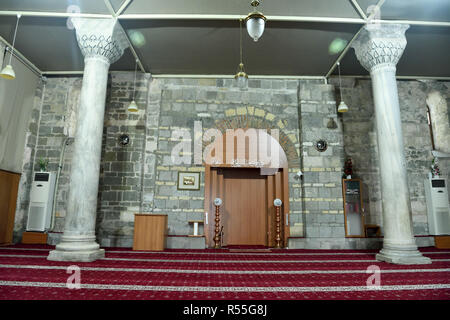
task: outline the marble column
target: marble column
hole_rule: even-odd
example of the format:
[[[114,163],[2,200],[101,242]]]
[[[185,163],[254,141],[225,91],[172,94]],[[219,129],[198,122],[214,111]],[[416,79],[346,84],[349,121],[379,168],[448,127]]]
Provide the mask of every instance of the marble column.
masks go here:
[[[47,259],[57,261],[80,261],[87,262],[96,260],[104,257],[104,252],[96,241],[95,229],[102,140],[108,72],[110,64],[120,58],[128,44],[121,28],[114,19],[97,19],[77,18],[72,20],[75,28],[78,44],[84,56],[85,65],[78,112],[75,138],[73,159],[71,165],[69,196],[64,229],[61,241],[49,255]]]
[[[411,209],[405,156],[398,93],[396,79],[396,65],[403,53],[406,43],[405,32],[409,27],[408,25],[392,24],[368,24],[364,28],[352,46],[361,65],[370,72],[375,106],[375,113],[381,181],[384,238],[382,250],[376,256],[376,260],[399,264],[424,264],[431,263],[430,259],[425,257],[418,251],[413,232]]]

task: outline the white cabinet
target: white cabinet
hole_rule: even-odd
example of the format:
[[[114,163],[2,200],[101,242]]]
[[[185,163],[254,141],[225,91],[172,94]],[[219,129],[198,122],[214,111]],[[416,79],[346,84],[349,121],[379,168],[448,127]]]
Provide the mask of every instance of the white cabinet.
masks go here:
[[[425,179],[424,183],[427,206],[429,234],[431,235],[450,235],[450,215],[448,194],[447,183],[447,179],[436,178],[434,179]]]
[[[46,172],[39,172],[34,174],[31,190],[27,226],[26,231],[40,231],[42,232],[50,228],[52,212],[56,176],[54,173]]]

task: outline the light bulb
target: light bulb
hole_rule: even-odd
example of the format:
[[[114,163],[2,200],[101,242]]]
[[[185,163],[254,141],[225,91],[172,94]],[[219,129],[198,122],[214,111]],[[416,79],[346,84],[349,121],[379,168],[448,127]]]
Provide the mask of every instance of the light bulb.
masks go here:
[[[262,35],[264,31],[265,25],[265,19],[264,19],[259,15],[249,15],[248,19],[247,17],[246,25],[248,33],[250,36],[255,42],[259,40],[259,39]]]
[[[9,64],[3,68],[3,69],[0,74],[0,76],[6,79],[15,79],[15,73],[11,65]]]
[[[348,111],[348,107],[345,103],[344,101],[341,101],[338,107],[338,112],[343,113]]]
[[[138,111],[138,107],[134,99],[129,105],[128,107],[128,111],[131,112],[136,112]]]
[[[238,75],[240,76],[236,77],[236,81],[237,87],[241,89],[242,90],[246,90],[248,85],[248,79],[247,77],[243,75]]]

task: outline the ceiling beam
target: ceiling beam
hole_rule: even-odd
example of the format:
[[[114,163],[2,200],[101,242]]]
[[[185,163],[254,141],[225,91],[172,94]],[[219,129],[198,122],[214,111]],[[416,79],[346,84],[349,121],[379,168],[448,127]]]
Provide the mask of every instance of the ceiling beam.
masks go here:
[[[362,19],[367,20],[367,16],[362,9],[356,0],[350,0],[355,9],[361,17]]]
[[[117,11],[116,14],[118,16],[120,16],[122,13],[128,6],[131,2],[133,0],[125,0]]]
[[[450,22],[438,21],[424,21],[404,20],[372,20],[372,23],[389,24],[406,24],[414,26],[427,26],[434,27],[432,26],[439,27],[450,27]]]
[[[152,78],[180,78],[203,79],[234,79],[234,75],[222,75],[218,74],[212,75],[190,74],[152,74]],[[281,75],[249,75],[249,79],[264,79],[299,80],[320,80],[325,82],[326,78],[322,76],[303,76]],[[396,75],[396,80],[427,80],[446,81],[450,81],[450,77],[428,76],[406,76]],[[42,76],[82,76],[85,71],[46,71],[42,72]],[[369,80],[371,79],[370,75],[341,75],[341,78],[365,79]],[[130,73],[133,71],[111,71],[110,69],[109,73]],[[336,78],[339,76],[332,75],[328,78]]]
[[[245,18],[247,15],[224,15],[202,14],[126,14],[118,15],[119,11],[116,13],[118,20],[205,20],[237,20]],[[90,18],[107,19],[111,18],[112,14],[95,14],[81,13],[59,12],[24,11],[0,11],[0,16],[16,16],[20,14],[24,17],[38,17],[61,18],[77,17],[84,18]],[[266,16],[267,19],[271,21],[288,22],[309,22],[362,24],[367,23],[363,18],[346,18],[324,17],[290,16]],[[440,21],[425,21],[403,20],[380,20],[371,20],[372,23],[401,24],[405,24],[425,26],[450,27],[450,22]]]
[[[63,18],[75,17],[86,18],[100,18],[106,19],[112,16],[108,14],[93,14],[83,13],[61,12],[52,12],[30,11],[0,11],[0,16],[16,16],[21,13],[22,17],[40,17]]]
[[[117,15],[114,9],[109,0],[104,0],[105,5],[110,13],[112,15],[110,16],[116,17]]]
[[[234,74],[212,74],[214,75],[208,74],[152,74],[151,76],[154,78],[180,78],[203,79],[234,79]],[[325,77],[321,76],[303,76],[281,75],[249,75],[249,79],[273,79],[296,80],[317,80],[326,81]],[[52,76],[75,75],[83,75],[84,71],[44,71],[42,74],[46,76]],[[109,73],[130,73],[133,71],[114,71],[110,70]]]
[[[69,13],[69,12],[60,13],[56,12],[44,12],[22,11],[0,11],[0,16],[17,16],[17,14],[21,14],[22,16],[37,17],[63,18],[75,17],[86,18],[109,19],[112,17],[116,19],[115,13],[110,15],[98,14]],[[145,73],[145,69],[132,44],[126,32],[122,26],[121,26],[119,20],[118,22],[126,38],[128,43],[131,51],[133,55],[138,62],[137,62],[141,71]]]
[[[399,80],[424,80],[443,81],[450,81],[450,77],[430,76],[406,76],[396,75],[396,79]],[[366,79],[371,81],[371,76],[369,75],[341,75],[341,78]],[[337,74],[329,77],[330,78],[338,78]]]
[[[359,34],[363,29],[364,26],[363,25],[347,44],[337,59],[333,64],[325,76],[325,78],[328,78],[332,73],[336,67],[338,63],[342,60],[348,51],[351,47],[352,44],[356,39],[359,35]]]
[[[152,78],[180,78],[203,79],[234,79],[234,74],[228,74],[224,75],[216,74],[211,75],[193,74],[152,74]],[[322,76],[303,76],[281,75],[248,75],[248,79],[267,79],[302,80],[320,80],[326,82],[326,78]]]
[[[344,57],[348,51],[351,47],[352,43],[356,40],[359,35],[359,33],[363,30],[364,26],[365,25],[363,25],[348,43],[337,59],[333,64],[325,76],[327,78],[330,76],[338,64]],[[377,11],[373,10],[369,16],[367,17],[366,21],[371,21],[372,18],[376,15]],[[382,5],[384,4],[385,0],[379,0],[376,6],[380,11]]]
[[[42,76],[42,71],[31,62],[21,53],[15,48],[12,50],[12,45],[6,40],[2,37],[0,35],[0,42],[4,42],[7,51],[11,54],[12,51],[12,53],[18,59],[34,72]]]
[[[246,15],[237,15],[215,14],[123,14],[117,17],[121,20],[236,20],[245,19]],[[336,23],[345,23],[360,24],[365,23],[365,20],[360,18],[349,18],[327,17],[318,17],[296,16],[272,16],[268,15],[266,17],[268,21],[295,22],[313,22]]]
[[[142,72],[146,73],[146,71],[138,55],[133,46],[127,33],[120,23],[117,19],[118,13],[115,12],[113,7],[110,2],[110,0],[104,0],[104,2],[109,11],[110,11],[112,18],[116,19],[118,25],[119,25],[123,32],[128,43],[130,49],[135,59],[135,60],[139,67]]]
[[[129,47],[139,67],[142,72],[146,73],[146,71],[139,57],[132,44],[128,35],[119,22],[118,22],[124,33],[127,41],[129,45]]]

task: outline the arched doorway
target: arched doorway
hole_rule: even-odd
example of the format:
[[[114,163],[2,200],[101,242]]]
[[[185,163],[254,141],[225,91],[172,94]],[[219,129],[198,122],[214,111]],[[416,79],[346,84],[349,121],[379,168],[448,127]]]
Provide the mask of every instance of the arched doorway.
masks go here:
[[[252,245],[273,247],[276,245],[277,227],[276,209],[273,203],[278,197],[283,203],[280,212],[279,229],[283,248],[289,235],[289,216],[288,160],[284,151],[276,139],[264,130],[246,128],[244,129],[228,130],[222,137],[217,139],[206,152],[205,161],[205,235],[207,247],[214,247],[215,227],[215,207],[213,203],[215,198],[222,198],[220,209],[220,228],[223,232],[222,246],[237,245]]]

